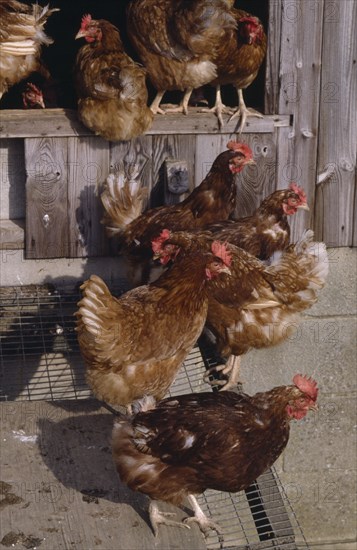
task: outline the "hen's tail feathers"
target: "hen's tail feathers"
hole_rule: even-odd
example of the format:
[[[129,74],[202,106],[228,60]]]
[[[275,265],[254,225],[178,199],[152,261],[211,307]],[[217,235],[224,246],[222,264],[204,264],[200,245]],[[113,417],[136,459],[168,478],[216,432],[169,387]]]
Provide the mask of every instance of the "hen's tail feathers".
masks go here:
[[[312,230],[307,230],[297,242],[284,252],[277,252],[272,256],[270,265],[267,269],[268,272],[273,273],[278,277],[286,278],[281,287],[277,285],[275,293],[286,303],[285,298],[285,289],[289,288],[289,296],[288,301],[292,309],[299,311],[309,308],[317,301],[317,291],[324,287],[326,281],[329,267],[327,251],[324,243],[314,241],[314,234]]]
[[[55,12],[61,10],[58,8],[50,8],[49,5],[42,7],[35,2],[32,7],[33,7],[33,14],[35,21],[36,34],[34,38],[35,42],[39,44],[48,45],[53,43],[53,39],[46,35],[44,31],[44,25],[46,24],[48,17],[52,15]]]
[[[102,333],[103,323],[103,316],[98,314],[98,312],[102,312],[106,307],[108,297],[112,297],[107,286],[101,278],[93,274],[89,279],[82,284],[80,288],[81,288],[83,295],[82,299],[78,303],[79,310],[74,314],[78,317],[77,326],[77,330],[79,333],[84,326],[88,332],[95,337]]]
[[[142,214],[146,202],[147,194],[147,189],[142,187],[142,184],[138,176],[139,170],[137,165],[128,165],[125,175],[123,166],[117,166],[114,172],[110,174],[107,178],[101,198],[105,213],[102,222],[105,225],[108,236],[112,237],[121,233],[125,227]]]
[[[61,10],[58,8],[52,8],[50,9],[48,5],[43,7],[39,6],[36,2],[32,6],[32,13],[29,13],[27,5],[22,5],[26,10],[22,11],[19,3],[17,7],[13,7],[16,11],[12,21],[1,35],[0,51],[1,55],[12,55],[16,56],[33,55],[37,55],[42,45],[48,45],[53,43],[53,39],[46,35],[44,31],[44,26],[49,16],[53,13]]]

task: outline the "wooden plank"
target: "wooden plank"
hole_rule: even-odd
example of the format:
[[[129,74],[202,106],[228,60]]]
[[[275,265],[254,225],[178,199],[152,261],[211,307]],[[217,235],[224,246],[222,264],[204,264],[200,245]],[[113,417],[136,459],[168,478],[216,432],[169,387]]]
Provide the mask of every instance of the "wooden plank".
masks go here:
[[[315,213],[315,227],[318,237],[322,239],[330,246],[349,246],[353,244],[354,208],[354,199],[356,190],[357,112],[357,3],[349,0],[331,0],[325,3],[324,14],[321,95],[319,126],[319,138],[317,176],[316,183],[317,187]]]
[[[27,175],[26,188],[26,258],[50,258],[67,257],[69,252],[68,241],[67,188],[67,138],[31,138],[25,140],[25,162]]]
[[[99,195],[102,184],[109,172],[109,143],[101,138],[93,137],[73,138],[68,138],[68,213],[69,235],[69,257],[99,256],[109,254],[108,243],[103,226],[100,222],[102,215],[102,210]]]
[[[277,37],[280,28],[280,47],[276,46],[276,52],[272,58],[276,66],[268,65],[268,81],[272,83],[278,78],[279,90],[278,113],[293,116],[293,128],[289,133],[283,132],[279,133],[277,147],[288,152],[286,158],[278,158],[281,164],[280,175],[284,170],[286,181],[295,181],[305,189],[309,205],[314,205],[315,192],[318,126],[318,117],[320,101],[319,93],[320,89],[322,42],[323,12],[325,0],[306,0],[302,3],[297,0],[277,0],[272,4],[276,17],[281,11],[281,23],[277,23],[277,31],[273,34]],[[312,224],[313,207],[310,212],[302,212],[292,220],[294,235],[299,235]],[[277,67],[277,54],[280,50],[280,63]],[[271,92],[272,102],[275,96]]]
[[[273,114],[278,112],[279,102],[279,88],[281,45],[282,4],[282,0],[270,0],[269,5],[269,19],[267,33],[268,40],[266,60],[265,99],[265,113]]]
[[[0,250],[9,250],[24,249],[25,219],[12,220],[0,220]]]
[[[0,134],[4,138],[50,136],[93,136],[92,132],[83,126],[78,120],[76,111],[67,109],[46,109],[41,111],[33,110],[13,110],[1,111]],[[185,134],[215,133],[220,134],[215,114],[200,113],[198,108],[191,107],[188,116],[178,114],[156,115],[152,126],[146,135],[186,133]],[[262,133],[272,132],[275,126],[289,126],[289,116],[265,115],[262,119],[249,118],[243,133]],[[236,132],[239,121],[235,120],[231,122],[227,120],[223,132]]]
[[[0,142],[0,165],[1,169],[0,176],[0,219],[9,218],[23,218],[25,215],[25,186],[26,176],[24,162],[24,143],[22,139],[2,139]]]
[[[162,135],[153,137],[152,182],[153,187],[150,198],[150,202],[151,206],[157,206],[165,203],[165,179],[164,172],[165,168],[164,164],[165,160],[170,159],[182,160],[186,161],[188,170],[188,184],[190,191],[201,182],[196,182],[194,177],[195,169],[195,158],[196,136],[192,135]]]

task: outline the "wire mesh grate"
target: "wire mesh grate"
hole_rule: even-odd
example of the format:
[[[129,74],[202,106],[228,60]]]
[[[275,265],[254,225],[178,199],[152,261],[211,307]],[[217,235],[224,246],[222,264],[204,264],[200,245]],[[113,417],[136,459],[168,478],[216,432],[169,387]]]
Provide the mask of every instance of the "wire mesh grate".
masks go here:
[[[92,396],[85,380],[85,372],[76,337],[74,315],[80,295],[79,291],[59,291],[50,285],[40,286],[33,285],[26,287],[8,287],[0,289],[0,401],[84,399]],[[207,540],[207,549],[264,550],[274,548],[285,550],[302,550],[308,547],[300,526],[275,470],[271,469],[265,473],[247,490],[234,494],[208,490],[198,498],[201,508],[223,528],[224,542],[212,531]],[[206,391],[208,387],[202,378],[206,368],[215,365],[217,361],[211,349],[200,342],[190,353],[170,390],[170,395]],[[111,289],[118,296],[126,287]]]

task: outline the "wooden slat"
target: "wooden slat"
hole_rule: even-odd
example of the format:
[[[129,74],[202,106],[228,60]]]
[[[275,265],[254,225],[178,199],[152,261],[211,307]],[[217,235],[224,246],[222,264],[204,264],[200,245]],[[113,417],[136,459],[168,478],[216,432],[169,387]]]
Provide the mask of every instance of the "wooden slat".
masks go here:
[[[93,136],[92,132],[83,126],[78,120],[76,111],[65,109],[47,109],[42,111],[32,110],[13,110],[1,111],[0,134],[3,138],[50,136]],[[152,126],[147,134],[151,135],[164,134],[187,134],[222,133],[218,127],[216,116],[212,114],[200,113],[197,108],[191,108],[189,116],[172,114],[162,115],[156,115]],[[261,119],[249,118],[244,133],[262,133],[272,132],[275,126],[289,126],[289,117],[277,115],[268,115]],[[227,114],[227,121],[223,131],[227,133],[236,131],[239,121],[235,120],[229,123]]]
[[[356,62],[357,48],[356,22],[357,18],[357,3],[349,0],[334,0],[325,3],[324,18],[322,68],[320,113],[319,122],[319,140],[317,170],[317,190],[315,210],[315,225],[318,237],[322,239],[330,246],[349,246],[353,244],[353,229],[356,212],[354,205],[356,169],[357,134],[357,66]]]
[[[0,145],[0,219],[9,218],[23,218],[25,215],[25,201],[24,190],[26,177],[24,163],[24,143],[22,139],[1,139]]]
[[[266,61],[265,97],[265,113],[273,114],[278,112],[279,102],[279,75],[281,39],[282,7],[282,0],[271,0],[269,4],[269,19],[267,37],[268,35],[268,43]]]
[[[95,256],[108,254],[108,240],[105,236],[103,226],[100,222],[102,215],[102,211],[99,196],[101,186],[108,174],[109,168],[109,142],[96,137],[68,138],[68,213],[69,235],[69,257]]]
[[[315,196],[318,120],[320,98],[319,94],[320,86],[322,45],[323,12],[325,0],[306,0],[302,3],[298,0],[275,0],[272,5],[276,16],[281,10],[281,32],[280,37],[275,33],[276,38],[280,40],[280,45],[276,47],[276,53],[271,57],[271,61],[268,67],[269,72],[268,79],[271,88],[274,82],[279,82],[279,91],[278,112],[287,115],[293,115],[293,126],[292,131],[288,133],[288,145],[285,132],[279,133],[277,146],[288,151],[285,159],[280,156],[280,160],[283,164],[279,172],[284,171],[286,182],[278,182],[284,184],[295,181],[303,187],[306,192],[309,204],[314,205]],[[291,220],[293,228],[292,235],[294,239],[303,232],[306,228],[311,226],[313,211],[300,213]],[[281,51],[278,59],[277,51]],[[275,95],[271,93],[272,101]]]
[[[69,252],[68,243],[67,192],[67,138],[33,138],[25,140],[25,161],[27,174],[26,191],[26,258],[50,258],[67,257]]]
[[[153,154],[152,177],[153,189],[151,193],[150,202],[152,206],[160,205],[165,203],[165,194],[164,185],[165,181],[164,172],[165,167],[164,163],[166,159],[186,160],[188,171],[189,185],[190,191],[201,182],[196,181],[194,176],[195,172],[195,158],[196,136],[192,135],[165,135],[153,137]]]

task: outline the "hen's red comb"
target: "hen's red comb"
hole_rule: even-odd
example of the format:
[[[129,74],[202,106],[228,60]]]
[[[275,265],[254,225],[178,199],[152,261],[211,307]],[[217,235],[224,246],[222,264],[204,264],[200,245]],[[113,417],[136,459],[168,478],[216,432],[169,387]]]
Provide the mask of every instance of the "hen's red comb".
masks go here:
[[[81,29],[85,30],[90,24],[92,20],[92,18],[90,14],[87,14],[82,17],[81,25]]]
[[[42,93],[40,89],[34,84],[30,82],[29,81],[26,85],[26,91],[30,91],[30,90],[40,95],[42,95]]]
[[[230,267],[232,259],[231,255],[226,246],[226,244],[219,241],[214,241],[211,246],[212,253],[216,256],[220,258],[226,266]]]
[[[312,377],[308,378],[306,375],[296,374],[293,379],[293,383],[297,386],[299,390],[308,395],[312,400],[316,401],[318,393],[317,383]]]
[[[290,189],[299,196],[300,199],[302,203],[307,203],[307,199],[306,194],[303,189],[296,184],[297,183],[292,182],[291,184],[290,182],[289,189]]]
[[[259,25],[260,23],[259,19],[257,17],[253,16],[243,16],[245,17],[241,17],[238,22],[241,23],[252,23],[256,25]]]
[[[162,246],[165,241],[170,238],[171,234],[169,230],[167,229],[163,229],[158,237],[154,238],[151,243],[153,252],[156,253],[162,250]]]
[[[253,154],[251,148],[246,144],[240,142],[230,141],[227,144],[227,148],[234,151],[241,152],[245,156],[250,159],[254,158],[253,157]]]

